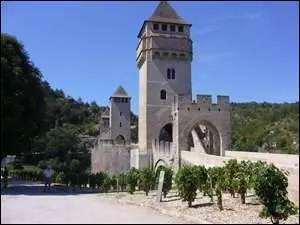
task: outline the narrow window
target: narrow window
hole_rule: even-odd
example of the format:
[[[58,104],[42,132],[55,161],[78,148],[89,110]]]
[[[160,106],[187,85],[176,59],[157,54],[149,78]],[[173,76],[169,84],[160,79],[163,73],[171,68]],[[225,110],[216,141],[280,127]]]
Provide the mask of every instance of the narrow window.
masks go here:
[[[167,31],[167,24],[162,24],[162,29],[163,31]]]
[[[175,25],[173,24],[170,25],[170,30],[171,32],[175,32]]]
[[[160,99],[162,100],[166,100],[166,91],[165,90],[161,90],[160,93]]]
[[[154,56],[160,56],[160,53],[158,52],[153,53],[156,55]]]
[[[181,57],[185,57],[185,54],[183,53],[180,54]]]
[[[122,123],[120,121],[120,127],[122,127]]]
[[[169,53],[168,55],[168,52],[165,52],[163,53],[164,57],[168,57]]]
[[[176,69],[172,68],[172,79],[175,79],[175,70]]]
[[[172,57],[175,58],[177,57],[177,54],[176,53],[172,53]]]
[[[155,24],[157,23],[153,24],[153,28],[154,30],[158,30],[159,28],[159,24]]]
[[[171,79],[171,71],[169,67],[167,70],[167,79]]]
[[[178,26],[178,32],[183,32],[183,26],[179,25],[181,26]]]
[[[120,112],[120,116],[122,116],[122,112]]]

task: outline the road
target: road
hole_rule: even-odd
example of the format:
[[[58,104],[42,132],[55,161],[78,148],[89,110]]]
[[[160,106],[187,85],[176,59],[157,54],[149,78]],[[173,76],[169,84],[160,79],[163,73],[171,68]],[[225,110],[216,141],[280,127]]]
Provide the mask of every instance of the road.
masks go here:
[[[121,204],[115,202],[99,200],[94,194],[68,194],[56,190],[52,190],[48,193],[44,193],[42,185],[40,184],[26,182],[14,182],[12,186],[5,191],[1,190],[1,224],[10,224],[14,223],[23,224],[36,223],[69,224],[74,223],[78,224],[91,223],[97,224],[101,223],[118,224],[139,224],[153,223],[162,224],[166,223],[169,224],[175,223],[186,224],[190,222],[160,214],[153,210],[136,206]]]

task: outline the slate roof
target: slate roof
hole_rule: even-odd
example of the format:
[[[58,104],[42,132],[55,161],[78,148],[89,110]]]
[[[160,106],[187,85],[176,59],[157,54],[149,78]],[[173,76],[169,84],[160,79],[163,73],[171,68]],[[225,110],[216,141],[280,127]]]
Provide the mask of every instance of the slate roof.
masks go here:
[[[111,97],[129,97],[127,93],[124,88],[120,85],[118,87]]]
[[[159,5],[157,7],[151,17],[147,19],[147,21],[160,22],[170,23],[181,24],[189,24],[189,23],[180,17],[172,6],[166,1],[160,1]]]

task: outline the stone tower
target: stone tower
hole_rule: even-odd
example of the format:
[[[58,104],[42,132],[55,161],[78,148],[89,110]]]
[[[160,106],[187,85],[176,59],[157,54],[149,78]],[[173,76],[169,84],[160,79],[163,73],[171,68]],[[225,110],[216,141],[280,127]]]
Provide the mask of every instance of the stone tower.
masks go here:
[[[155,138],[172,141],[172,118],[171,114],[172,106],[172,101],[175,95],[180,95],[188,98],[192,97],[191,78],[192,46],[192,41],[190,38],[190,31],[191,25],[179,16],[167,1],[161,1],[150,18],[145,20],[138,35],[139,41],[136,60],[139,71],[139,135],[138,133],[140,150],[149,151],[151,148],[151,140]]]
[[[129,142],[130,140],[130,98],[122,86],[119,86],[110,98],[110,119],[109,123],[110,131],[110,135],[112,140],[121,141],[126,140],[124,141]]]

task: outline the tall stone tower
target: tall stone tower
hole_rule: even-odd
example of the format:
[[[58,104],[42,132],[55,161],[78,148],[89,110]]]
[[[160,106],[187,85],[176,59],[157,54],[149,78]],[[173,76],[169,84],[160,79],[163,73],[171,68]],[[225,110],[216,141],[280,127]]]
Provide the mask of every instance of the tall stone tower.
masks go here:
[[[192,96],[191,79],[192,45],[192,41],[190,38],[190,31],[191,25],[179,16],[167,1],[161,1],[150,18],[145,20],[138,35],[139,41],[137,48],[137,55],[136,60],[139,71],[139,144],[140,149],[149,151],[151,148],[151,142],[153,138],[163,139],[167,141],[172,141],[172,126],[171,105],[175,95],[180,95],[188,98]]]
[[[109,122],[110,132],[111,139],[118,141],[124,141],[129,142],[130,140],[130,98],[122,86],[119,86],[110,98],[110,120]]]

